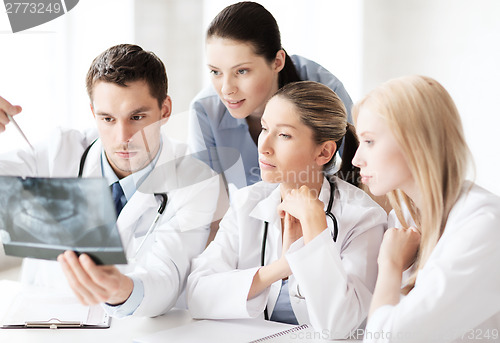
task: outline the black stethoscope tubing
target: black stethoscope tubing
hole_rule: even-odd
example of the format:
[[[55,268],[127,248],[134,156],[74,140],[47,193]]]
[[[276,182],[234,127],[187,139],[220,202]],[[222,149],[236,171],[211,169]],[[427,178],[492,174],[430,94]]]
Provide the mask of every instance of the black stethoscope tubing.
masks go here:
[[[336,218],[331,211],[333,205],[335,188],[334,182],[329,181],[330,187],[330,193],[329,202],[327,208],[325,212],[326,216],[332,219],[334,230],[332,234],[333,241],[336,242],[338,234],[338,224]],[[265,257],[266,245],[268,230],[268,226],[270,224],[266,221],[264,221],[264,229],[262,241],[261,252],[261,266],[265,266]],[[266,307],[264,313],[265,320],[269,320],[268,312]]]
[[[83,171],[87,156],[91,148],[97,140],[96,138],[85,150],[81,157],[79,167],[78,177],[81,178],[83,173]],[[162,215],[166,207],[168,200],[168,198],[167,193],[154,193],[154,196],[159,196],[163,199],[162,200],[159,207],[157,211],[159,215]]]

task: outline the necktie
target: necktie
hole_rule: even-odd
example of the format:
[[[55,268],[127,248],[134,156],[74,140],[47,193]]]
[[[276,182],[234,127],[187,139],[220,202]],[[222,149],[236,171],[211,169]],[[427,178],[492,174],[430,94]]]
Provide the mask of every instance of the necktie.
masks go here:
[[[119,182],[117,181],[111,185],[112,195],[114,201],[116,212],[117,218],[120,213],[126,202],[126,198],[125,198],[123,190]]]

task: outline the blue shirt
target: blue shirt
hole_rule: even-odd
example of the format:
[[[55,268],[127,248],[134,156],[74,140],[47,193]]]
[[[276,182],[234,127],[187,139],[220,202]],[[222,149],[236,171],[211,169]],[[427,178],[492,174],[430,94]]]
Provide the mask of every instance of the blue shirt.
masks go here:
[[[101,166],[103,177],[105,177],[110,185],[111,185],[118,180],[124,192],[124,196],[128,202],[137,189],[149,175],[154,168],[161,152],[162,143],[160,143],[160,149],[155,157],[146,167],[119,180],[109,163],[103,150],[101,154]],[[133,289],[131,294],[125,302],[119,305],[102,304],[108,313],[115,317],[124,317],[133,314],[140,304],[144,296],[144,285],[140,279],[132,277],[133,285]]]
[[[298,325],[298,322],[293,311],[290,301],[288,283],[288,279],[286,280],[282,280],[282,284],[279,295],[271,316],[270,320],[273,321],[285,323],[294,325]]]
[[[227,184],[238,189],[255,183],[261,180],[257,146],[251,136],[245,119],[237,119],[231,116],[225,105],[221,102],[215,90],[210,86],[201,91],[194,99],[191,105],[188,136],[188,144],[192,152],[197,154],[198,158],[207,164],[218,173],[223,173]],[[319,82],[331,88],[342,100],[348,112],[348,121],[352,122],[350,112],[352,105],[352,100],[341,82],[332,74],[320,65],[303,57],[294,54],[291,58],[301,79]]]

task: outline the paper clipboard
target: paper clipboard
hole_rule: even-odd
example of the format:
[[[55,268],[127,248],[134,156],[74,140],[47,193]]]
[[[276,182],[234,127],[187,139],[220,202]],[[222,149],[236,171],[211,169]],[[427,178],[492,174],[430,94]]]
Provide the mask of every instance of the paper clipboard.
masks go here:
[[[5,323],[1,325],[1,329],[39,329],[43,328],[50,329],[67,329],[71,328],[90,329],[105,329],[110,327],[110,319],[109,315],[105,313],[103,309],[99,307],[89,307],[89,317],[91,316],[91,312],[93,309],[97,309],[96,313],[100,310],[104,313],[97,313],[97,316],[101,318],[97,321],[70,321],[60,320],[56,318],[52,318],[48,320],[44,321],[26,321],[23,323],[10,323],[12,324]]]
[[[3,318],[0,318],[0,328],[5,329],[29,329],[33,328],[62,329],[70,328],[91,329],[104,329],[110,327],[110,317],[100,305],[87,306],[81,305],[73,295],[69,294],[62,294],[57,290],[49,290],[36,287],[23,287],[13,298],[8,309],[4,313]]]

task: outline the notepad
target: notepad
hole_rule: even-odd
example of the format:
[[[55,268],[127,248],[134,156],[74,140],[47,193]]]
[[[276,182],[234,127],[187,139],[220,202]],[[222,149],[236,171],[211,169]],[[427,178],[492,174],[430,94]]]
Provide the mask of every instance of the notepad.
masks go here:
[[[0,281],[0,291],[6,287],[13,287],[12,284],[18,284],[19,290],[12,299],[10,304],[0,320],[0,327],[4,329],[29,328],[50,328],[54,329],[65,328],[109,328],[110,318],[100,305],[88,306],[81,305],[73,295],[69,294],[61,294],[59,290],[41,288],[30,286],[22,286],[18,283],[6,281]]]
[[[201,320],[179,327],[162,331],[140,338],[134,339],[134,343],[145,343],[174,342],[178,343],[189,342],[219,343],[228,342],[234,343],[241,342],[289,342],[293,338],[293,342],[301,342],[297,333],[304,330],[313,330],[306,324],[298,326],[263,320],[264,319],[237,319],[235,320]],[[309,339],[306,341],[310,343],[317,341]]]

